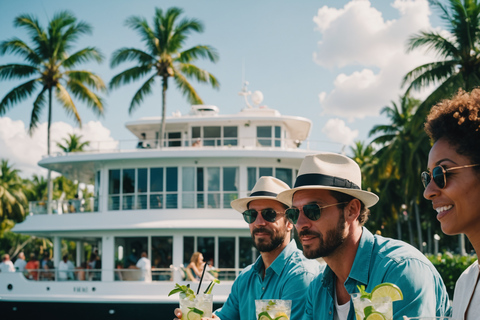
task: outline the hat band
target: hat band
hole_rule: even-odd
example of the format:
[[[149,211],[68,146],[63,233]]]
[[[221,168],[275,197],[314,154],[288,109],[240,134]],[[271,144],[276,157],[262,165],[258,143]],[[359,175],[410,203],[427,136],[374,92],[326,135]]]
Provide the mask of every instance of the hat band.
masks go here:
[[[249,196],[252,197],[261,196],[265,196],[276,197],[277,195],[276,193],[265,191],[258,191],[253,193]]]
[[[318,185],[324,186],[339,187],[353,189],[360,189],[360,187],[354,183],[346,179],[341,178],[327,175],[320,174],[316,174],[312,173],[313,174],[304,174],[297,177],[294,188],[305,186],[309,186]]]

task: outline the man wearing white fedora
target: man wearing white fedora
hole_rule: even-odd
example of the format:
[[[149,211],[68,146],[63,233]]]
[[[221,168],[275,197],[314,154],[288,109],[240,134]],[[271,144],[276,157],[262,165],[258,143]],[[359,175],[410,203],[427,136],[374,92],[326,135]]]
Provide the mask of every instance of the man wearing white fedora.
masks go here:
[[[402,316],[441,316],[450,314],[449,301],[445,286],[438,272],[420,251],[401,241],[386,238],[370,233],[363,225],[367,221],[370,207],[378,201],[378,197],[372,193],[361,189],[361,172],[359,166],[351,159],[343,155],[332,153],[323,153],[306,157],[302,163],[294,187],[279,194],[277,199],[292,206],[286,212],[287,217],[296,227],[303,247],[304,255],[308,258],[316,258],[323,257],[327,265],[325,271],[314,280],[308,290],[304,319],[341,319],[356,319],[350,295],[359,291],[357,286],[365,286],[367,292],[371,292],[376,285],[386,282],[396,284],[403,292],[403,300],[393,302],[393,319],[403,319]]]
[[[238,199],[231,202],[231,207],[242,213],[245,220],[249,225],[254,245],[261,255],[254,264],[247,266],[235,280],[230,294],[223,307],[215,312],[214,319],[233,320],[247,320],[256,319],[255,306],[255,300],[262,299],[277,299],[292,300],[292,308],[291,319],[299,319],[303,316],[307,289],[312,280],[319,274],[322,268],[316,260],[308,260],[297,247],[295,241],[290,239],[293,224],[286,219],[285,214],[286,205],[276,199],[277,194],[290,188],[289,186],[280,180],[273,177],[261,177],[255,185],[249,197]],[[175,309],[176,317],[181,318],[180,309]]]

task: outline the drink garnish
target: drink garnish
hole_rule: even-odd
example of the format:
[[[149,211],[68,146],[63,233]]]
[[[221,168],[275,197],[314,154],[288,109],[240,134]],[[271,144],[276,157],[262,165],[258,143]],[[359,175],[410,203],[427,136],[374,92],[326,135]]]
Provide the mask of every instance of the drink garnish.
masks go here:
[[[190,284],[184,285],[179,285],[177,282],[175,286],[175,288],[167,295],[170,296],[179,292],[182,299],[187,298],[192,301],[195,299],[195,295],[194,291],[190,288]]]
[[[392,301],[396,301],[403,300],[403,296],[402,292],[398,286],[392,283],[382,283],[378,285],[372,290],[371,296],[371,300],[375,300],[379,298],[388,297],[390,297]]]
[[[204,313],[205,312],[201,310],[194,307],[187,307],[191,310],[187,313],[187,320],[200,320],[202,317]]]
[[[207,294],[211,294],[213,287],[215,284],[219,284],[221,282],[217,279],[215,279],[210,282],[210,283],[207,287],[204,293]]]
[[[264,311],[258,314],[258,320],[273,320],[270,316],[267,311]]]
[[[274,320],[289,320],[289,319],[286,313],[282,312],[277,312],[277,314],[275,316]]]

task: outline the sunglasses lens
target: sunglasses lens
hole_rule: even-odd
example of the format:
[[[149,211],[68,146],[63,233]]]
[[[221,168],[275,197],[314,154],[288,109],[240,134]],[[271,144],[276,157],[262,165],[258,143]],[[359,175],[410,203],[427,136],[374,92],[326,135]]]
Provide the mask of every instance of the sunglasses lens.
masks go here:
[[[319,206],[316,204],[308,204],[303,207],[303,211],[306,217],[311,220],[314,221],[318,220],[319,219],[321,214],[321,210]]]
[[[262,215],[265,220],[265,221],[270,222],[275,222],[277,213],[276,212],[275,210],[270,208],[267,208],[262,210]]]
[[[445,187],[445,178],[443,168],[440,166],[436,166],[432,171],[432,177],[436,185],[441,189]]]
[[[424,188],[428,188],[427,187],[430,182],[430,174],[427,172],[425,171],[421,173],[421,178]]]
[[[288,208],[285,212],[285,214],[288,220],[289,220],[294,224],[296,224],[298,220],[299,214],[299,210],[296,208]]]
[[[256,219],[257,215],[257,211],[253,209],[250,209],[243,212],[243,216],[245,221],[250,224],[254,222]]]

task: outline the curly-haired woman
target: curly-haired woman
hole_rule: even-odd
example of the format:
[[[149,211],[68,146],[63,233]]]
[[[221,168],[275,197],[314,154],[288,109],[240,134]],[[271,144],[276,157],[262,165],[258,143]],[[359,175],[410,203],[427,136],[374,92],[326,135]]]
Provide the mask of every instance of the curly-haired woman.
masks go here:
[[[437,218],[441,224],[442,231],[447,235],[465,234],[472,244],[477,254],[480,249],[480,206],[478,202],[480,198],[480,89],[474,89],[470,94],[461,90],[452,99],[443,101],[432,108],[425,124],[425,130],[434,144],[430,151],[428,159],[428,172],[422,173],[422,180],[425,187],[424,197],[432,201],[433,209],[437,211]],[[479,281],[480,271],[477,259],[461,276],[457,282],[454,295],[453,308],[453,319],[478,319],[480,314],[480,288]]]

